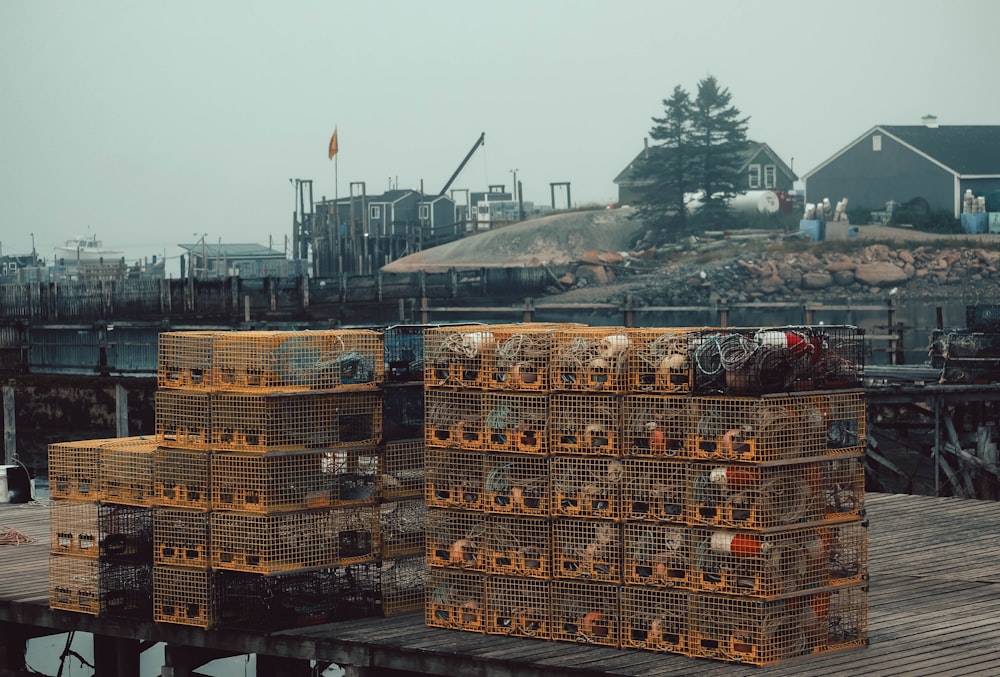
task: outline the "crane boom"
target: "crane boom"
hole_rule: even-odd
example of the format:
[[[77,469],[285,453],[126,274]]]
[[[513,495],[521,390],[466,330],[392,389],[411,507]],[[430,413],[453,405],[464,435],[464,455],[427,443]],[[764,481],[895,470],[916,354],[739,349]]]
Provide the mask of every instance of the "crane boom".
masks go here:
[[[485,132],[483,132],[474,144],[460,164],[440,192],[438,196],[444,196],[447,191],[451,186],[465,166],[479,147],[485,143]]]

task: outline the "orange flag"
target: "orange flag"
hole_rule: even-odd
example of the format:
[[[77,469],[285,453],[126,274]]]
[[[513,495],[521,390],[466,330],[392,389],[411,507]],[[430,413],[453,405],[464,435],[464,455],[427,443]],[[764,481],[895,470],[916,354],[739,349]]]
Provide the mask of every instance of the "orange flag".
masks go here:
[[[329,144],[328,159],[332,159],[337,154],[338,150],[338,143],[337,130],[336,128],[330,140]]]

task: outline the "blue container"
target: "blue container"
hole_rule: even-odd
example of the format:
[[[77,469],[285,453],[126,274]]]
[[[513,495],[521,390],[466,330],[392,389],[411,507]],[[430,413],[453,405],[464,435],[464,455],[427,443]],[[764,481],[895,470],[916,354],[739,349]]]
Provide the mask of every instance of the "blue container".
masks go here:
[[[802,219],[800,222],[800,232],[804,233],[815,241],[821,241],[825,240],[826,221]]]
[[[967,234],[982,234],[988,232],[988,213],[965,213],[961,214],[961,224],[963,232]]]

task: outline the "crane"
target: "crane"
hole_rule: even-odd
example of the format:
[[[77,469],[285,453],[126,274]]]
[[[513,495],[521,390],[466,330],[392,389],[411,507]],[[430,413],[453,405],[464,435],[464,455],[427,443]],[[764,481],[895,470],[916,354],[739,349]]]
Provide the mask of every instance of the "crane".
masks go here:
[[[441,190],[438,196],[444,196],[465,166],[479,147],[485,143],[485,132],[483,132],[469,151],[458,167]]]

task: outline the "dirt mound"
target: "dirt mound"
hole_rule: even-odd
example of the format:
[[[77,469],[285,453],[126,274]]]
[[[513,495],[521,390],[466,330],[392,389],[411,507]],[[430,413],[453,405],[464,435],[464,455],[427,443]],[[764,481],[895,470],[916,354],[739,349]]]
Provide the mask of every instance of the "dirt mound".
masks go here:
[[[385,272],[440,271],[455,267],[532,266],[566,264],[581,260],[588,251],[623,251],[633,247],[642,229],[641,224],[628,218],[634,211],[629,209],[617,209],[560,213],[528,220],[470,236],[451,243],[416,253],[396,260],[383,267]]]

